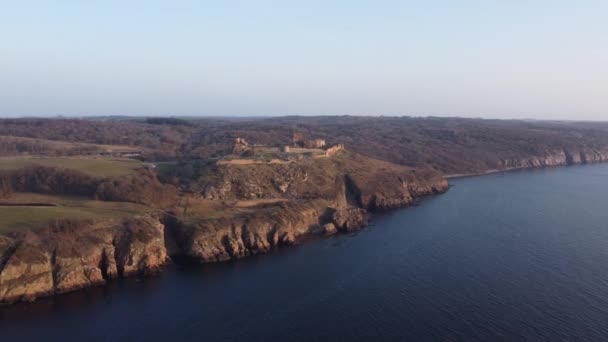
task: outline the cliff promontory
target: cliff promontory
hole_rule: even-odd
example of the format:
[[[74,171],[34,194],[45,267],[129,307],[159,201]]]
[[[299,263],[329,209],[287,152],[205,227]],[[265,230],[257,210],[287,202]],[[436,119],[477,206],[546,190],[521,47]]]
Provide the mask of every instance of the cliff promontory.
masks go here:
[[[461,119],[457,118],[341,117],[292,117],[261,119],[123,120],[13,119],[0,122],[0,218],[0,303],[16,302],[105,283],[112,279],[156,271],[168,262],[185,260],[204,263],[238,259],[296,243],[308,237],[355,231],[366,225],[374,212],[412,205],[423,196],[448,190],[446,177],[516,169],[594,163],[608,160],[608,125],[604,123]]]
[[[366,226],[370,212],[409,205],[422,196],[447,190],[447,181],[438,175],[429,171],[424,172],[351,153],[344,152],[330,158],[309,158],[288,164],[238,165],[220,165],[200,181],[200,193],[189,192],[174,208],[156,214],[95,221],[58,221],[40,229],[22,231],[0,238],[0,302],[5,303],[34,299],[41,296],[62,293],[85,287],[97,285],[118,277],[154,272],[174,258],[204,263],[224,261],[264,253],[274,248],[294,244],[308,236],[325,236],[341,232],[352,232]]]
[[[10,237],[0,237],[0,302],[5,303],[34,299],[41,296],[66,292],[85,287],[104,283],[108,280],[122,276],[147,273],[158,269],[169,261],[164,239],[164,227],[158,220],[151,217],[134,217],[123,221],[89,222],[58,222],[51,228],[17,234]]]

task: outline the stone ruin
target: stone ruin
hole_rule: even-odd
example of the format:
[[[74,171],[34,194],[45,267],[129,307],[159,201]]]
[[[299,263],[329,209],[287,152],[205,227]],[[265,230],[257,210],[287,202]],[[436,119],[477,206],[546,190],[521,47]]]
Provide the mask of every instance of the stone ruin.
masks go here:
[[[302,147],[304,146],[304,142],[303,133],[295,132],[292,137],[292,143],[294,147]]]
[[[326,142],[325,139],[316,139],[312,140],[309,140],[304,143],[304,147],[308,148],[321,149],[325,147],[326,146]]]
[[[247,153],[251,153],[253,150],[252,146],[243,138],[237,137],[234,142],[232,153],[236,155],[241,155]]]
[[[304,138],[304,134],[299,132],[294,132],[292,138],[292,143],[293,147],[299,148],[320,149],[324,148],[326,146],[326,142],[325,139],[321,139],[317,138],[318,139],[306,140]]]
[[[326,156],[329,157],[330,157],[336,154],[337,152],[345,150],[344,144],[337,144],[331,147],[326,150]]]
[[[294,133],[292,138],[294,145],[293,146],[286,145],[279,147],[279,151],[286,153],[323,153],[328,157],[335,155],[338,151],[345,150],[344,144],[338,144],[328,147],[325,139],[321,139],[319,138],[311,140],[304,140],[304,137],[302,133]],[[232,150],[232,154],[245,157],[253,155],[254,151],[254,145],[249,144],[244,138],[238,137],[235,138]]]

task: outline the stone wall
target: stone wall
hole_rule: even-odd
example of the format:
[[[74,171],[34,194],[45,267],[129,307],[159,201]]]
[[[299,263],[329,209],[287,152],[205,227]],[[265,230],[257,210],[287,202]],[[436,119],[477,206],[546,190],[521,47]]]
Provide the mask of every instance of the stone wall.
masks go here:
[[[345,150],[344,144],[338,144],[331,147],[326,150],[326,156],[329,157],[333,156],[334,155],[339,151]]]

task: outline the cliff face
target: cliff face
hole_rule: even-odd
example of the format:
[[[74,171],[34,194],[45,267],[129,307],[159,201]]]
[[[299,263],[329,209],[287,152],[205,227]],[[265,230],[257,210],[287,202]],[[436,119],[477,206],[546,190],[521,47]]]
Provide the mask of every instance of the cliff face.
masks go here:
[[[101,284],[110,279],[125,275],[150,272],[165,264],[168,260],[164,238],[164,226],[151,217],[140,217],[118,222],[107,222],[103,224],[91,224],[76,228],[68,227],[58,227],[53,230],[37,232],[29,232],[10,238],[0,238],[0,304],[26,300],[32,300],[40,296],[71,291],[79,288]]]
[[[151,272],[166,264],[172,256],[182,256],[200,263],[219,262],[264,253],[274,248],[293,244],[303,237],[314,235],[326,236],[340,232],[351,232],[362,228],[367,224],[370,211],[406,206],[422,196],[445,191],[448,183],[433,173],[426,173],[356,155],[348,155],[293,165],[276,165],[252,168],[231,168],[223,170],[211,185],[214,189],[224,189],[213,194],[221,198],[244,199],[284,196],[289,200],[270,207],[264,207],[228,218],[204,218],[194,223],[182,221],[169,213],[161,220],[148,216],[127,219],[92,223],[58,223],[45,230],[21,233],[10,237],[0,237],[0,304],[33,299],[41,296],[62,293],[85,287],[102,284],[114,278]]]
[[[546,154],[542,156],[523,158],[515,158],[502,160],[500,164],[500,168],[532,168],[558,166],[571,165],[577,165],[604,162],[608,160],[608,151],[586,148],[583,149],[561,149],[545,153]]]
[[[268,252],[272,248],[295,244],[300,237],[318,234],[327,235],[342,231],[353,231],[362,227],[368,222],[365,210],[356,208],[329,208],[330,203],[324,200],[309,201],[285,203],[276,208],[257,212],[250,216],[227,219],[210,220],[193,225],[185,225],[174,219],[166,227],[153,217],[132,218],[121,222],[96,223],[74,229],[68,227],[36,232],[29,232],[9,238],[0,236],[0,303],[9,303],[33,300],[38,297],[67,292],[86,287],[103,284],[110,279],[137,274],[146,274],[157,270],[169,261],[169,250],[176,255],[184,256],[202,263],[225,261]],[[164,240],[166,235],[170,236],[171,241]],[[167,248],[172,243],[178,247]]]
[[[327,202],[323,200],[315,200],[310,202],[298,203],[286,203],[277,208],[266,211],[257,212],[250,216],[227,219],[209,220],[190,226],[178,225],[175,230],[175,237],[182,253],[190,258],[200,262],[213,262],[229,260],[267,252],[274,247],[294,244],[299,237],[320,231],[320,225],[327,210]]]
[[[253,211],[238,211],[238,215],[214,220],[208,207],[195,222],[169,215],[163,218],[139,217],[121,221],[98,222],[76,227],[63,225],[47,230],[0,237],[0,303],[13,302],[104,283],[113,278],[151,272],[168,262],[170,256],[183,255],[199,262],[217,262],[263,253],[279,246],[290,245],[309,235],[326,235],[357,230],[366,225],[371,212],[408,206],[423,196],[447,191],[448,183],[440,173],[466,174],[500,170],[594,163],[608,160],[608,126],[600,123],[574,123],[463,119],[350,117],[278,118],[201,125],[192,130],[193,136],[183,135],[191,130],[183,126],[175,131],[165,125],[161,128],[146,127],[151,142],[170,131],[173,138],[167,145],[151,143],[148,157],[164,160],[179,155],[190,168],[176,171],[164,181],[188,187],[183,193],[185,200],[193,193],[221,207],[233,202],[272,199],[287,202],[256,207]],[[207,167],[207,163],[197,164],[201,159],[225,152],[237,131],[248,139],[265,145],[284,144],[290,127],[300,125],[316,136],[328,138],[328,142],[345,142],[349,151],[337,149],[324,158],[300,156],[283,163],[257,163],[253,165],[228,165]],[[121,120],[120,125],[107,122],[40,120],[32,122],[9,120],[0,127],[6,136],[35,135],[54,139],[87,140],[99,138],[99,125],[121,131],[120,137],[134,136],[138,124]],[[93,190],[100,198],[140,201],[155,203],[174,199],[173,188],[160,184],[150,170],[146,171],[143,184],[139,176],[94,185]],[[234,153],[247,152],[251,147],[245,140],[238,140]],[[7,155],[21,154],[20,147],[9,142],[4,148]],[[15,190],[0,178],[0,195]],[[65,186],[65,177],[58,177],[51,184]],[[74,132],[88,132],[88,136],[74,136]],[[57,187],[42,191],[59,192]]]
[[[295,243],[299,237],[314,234],[328,235],[338,231],[349,232],[359,229],[367,224],[369,212],[408,206],[422,196],[443,192],[449,187],[447,181],[432,171],[416,170],[354,154],[344,154],[340,156],[318,160],[311,159],[290,165],[223,166],[217,173],[222,176],[208,181],[206,189],[226,189],[221,192],[214,191],[212,196],[229,199],[243,199],[285,196],[292,199],[279,207],[262,210],[248,216],[229,219],[208,220],[192,225],[176,223],[176,239],[182,252],[192,259],[203,262],[212,262],[228,260],[266,252],[273,247]],[[211,191],[204,191],[203,196],[209,195]]]
[[[326,158],[307,158],[287,164],[225,165],[218,166],[210,172],[210,176],[201,179],[201,195],[205,198],[213,200],[242,200],[268,198],[307,199],[321,199],[342,201],[342,196],[348,201],[339,205],[361,206],[365,209],[386,209],[410,205],[419,196],[440,192],[447,189],[447,183],[438,172],[427,169],[416,169],[390,163],[347,151],[342,151],[335,156]]]
[[[194,223],[185,223],[171,215],[161,220],[148,216],[116,221],[91,223],[80,226],[61,224],[43,231],[27,232],[8,237],[0,237],[0,303],[12,303],[101,284],[115,278],[156,271],[170,260],[170,256],[183,256],[200,263],[220,262],[265,253],[272,249],[297,243],[299,239],[314,235],[324,236],[342,232],[356,231],[367,224],[370,212],[409,206],[422,196],[444,192],[448,189],[448,182],[434,172],[422,169],[413,169],[353,154],[346,156],[287,166],[276,165],[253,168],[227,168],[206,185],[215,199],[244,199],[282,196],[290,200],[273,207],[265,207],[248,214],[229,218],[207,219]],[[528,168],[591,163],[608,160],[608,153],[589,149],[582,151],[557,150],[538,157],[505,159],[500,162],[501,168]]]
[[[354,198],[357,206],[369,211],[377,211],[410,206],[418,199],[423,196],[445,192],[449,186],[446,179],[438,177],[433,177],[428,179],[406,178],[404,176],[393,174],[387,174],[374,178],[370,179],[358,177],[345,176],[344,182],[347,198]],[[352,204],[353,200],[348,201]]]

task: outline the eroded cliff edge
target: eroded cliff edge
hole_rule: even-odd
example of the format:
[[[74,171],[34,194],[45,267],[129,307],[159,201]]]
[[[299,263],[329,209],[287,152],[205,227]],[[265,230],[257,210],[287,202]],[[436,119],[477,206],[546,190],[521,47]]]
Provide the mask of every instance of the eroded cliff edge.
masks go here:
[[[553,150],[544,151],[540,153],[534,153],[530,156],[514,156],[510,158],[499,159],[497,162],[491,165],[484,165],[473,170],[475,171],[468,170],[445,176],[449,178],[453,176],[472,175],[477,175],[492,172],[496,172],[513,170],[562,166],[583,165],[587,164],[600,163],[608,161],[608,150],[596,148],[586,147],[584,148],[557,148]]]
[[[76,228],[69,221],[59,222],[53,227],[38,231],[30,231],[8,237],[0,237],[0,302],[5,303],[35,299],[37,297],[66,292],[81,288],[105,283],[109,279],[136,274],[142,274],[156,270],[169,261],[164,236],[164,227],[157,219],[148,216],[131,218],[119,221],[110,220],[105,222],[92,223],[80,222]]]
[[[291,245],[308,236],[321,236],[354,231],[366,225],[370,213],[410,205],[423,196],[447,191],[448,182],[437,173],[429,170],[412,169],[350,153],[334,159],[284,165],[227,166],[213,170],[212,176],[204,179],[195,195],[204,200],[224,202],[274,198],[283,198],[276,205],[255,207],[245,214],[189,220],[180,215],[181,208],[158,215],[146,215],[117,220],[77,223],[59,222],[45,229],[0,237],[0,302],[5,303],[32,300],[38,297],[66,292],[90,286],[103,284],[111,279],[157,271],[176,257],[185,257],[189,260],[202,263],[225,261],[268,252],[274,248]],[[557,150],[538,157],[520,159],[516,158],[501,161],[501,169],[528,168],[594,163],[608,160],[608,152],[594,150],[574,151]]]
[[[0,238],[0,303],[9,303],[32,300],[38,297],[62,293],[90,286],[103,284],[111,279],[157,271],[176,257],[184,257],[191,261],[203,263],[224,261],[264,253],[274,248],[291,245],[308,236],[321,236],[354,231],[366,225],[370,212],[409,205],[422,196],[445,191],[448,185],[446,180],[434,173],[417,174],[415,170],[359,156],[350,155],[330,160],[315,161],[309,164],[271,166],[264,175],[260,168],[228,167],[218,170],[212,179],[205,179],[205,190],[196,196],[206,201],[205,197],[216,196],[214,201],[247,200],[280,196],[282,200],[271,206],[255,207],[241,214],[192,220],[180,214],[182,208],[153,215],[89,222],[56,222],[47,228],[19,233]],[[217,192],[220,187],[230,187],[229,191]],[[257,176],[250,176],[248,172],[256,172]]]

